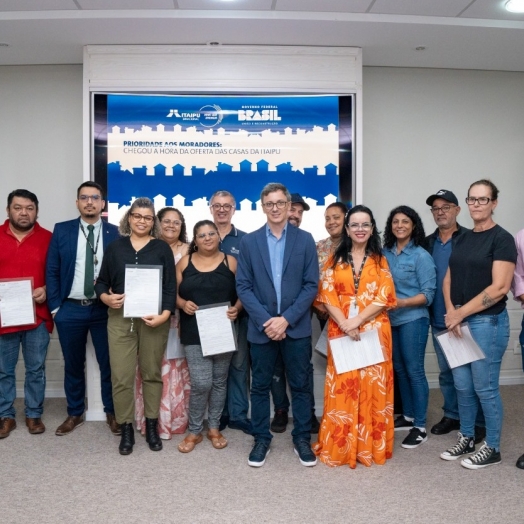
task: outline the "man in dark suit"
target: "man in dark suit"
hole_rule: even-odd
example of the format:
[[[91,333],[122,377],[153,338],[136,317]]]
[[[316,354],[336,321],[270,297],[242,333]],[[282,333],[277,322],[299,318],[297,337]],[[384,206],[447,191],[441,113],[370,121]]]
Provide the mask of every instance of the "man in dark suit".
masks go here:
[[[55,321],[64,358],[65,367],[64,386],[67,402],[68,418],[56,429],[56,435],[61,436],[69,434],[84,422],[85,400],[86,389],[85,378],[86,345],[88,332],[90,332],[100,370],[102,399],[106,416],[106,421],[114,435],[120,435],[120,428],[116,421],[114,414],[108,346],[107,327],[107,307],[97,299],[94,290],[94,284],[101,266],[103,254],[109,243],[119,237],[117,226],[102,221],[101,216],[105,203],[101,186],[94,182],[89,181],[79,185],[76,204],[80,214],[80,218],[56,224],[48,251],[46,271],[46,280],[48,304]]]
[[[270,405],[269,394],[278,351],[282,353],[287,379],[291,390],[294,427],[292,434],[295,450],[303,466],[316,466],[316,458],[310,447],[311,409],[311,396],[309,380],[311,337],[311,322],[309,309],[316,295],[319,277],[315,243],[311,235],[287,223],[291,197],[286,187],[278,183],[272,183],[265,186],[261,193],[261,206],[267,218],[266,225],[242,238],[237,271],[237,293],[249,316],[248,339],[251,344],[252,376],[251,399],[251,413],[253,433],[255,442],[248,460],[249,466],[260,467],[265,463],[272,437],[270,430]]]

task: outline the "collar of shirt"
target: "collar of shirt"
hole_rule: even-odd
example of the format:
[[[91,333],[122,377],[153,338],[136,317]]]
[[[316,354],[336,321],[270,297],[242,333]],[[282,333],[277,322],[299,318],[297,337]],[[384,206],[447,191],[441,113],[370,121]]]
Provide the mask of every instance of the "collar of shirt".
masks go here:
[[[81,217],[80,220],[80,224],[85,228],[83,229],[87,231],[87,227],[90,225],[92,225],[94,226],[94,230],[97,230],[100,226],[102,221],[100,217],[99,220],[93,224],[92,224],[85,222]]]
[[[266,224],[266,236],[268,237],[273,236],[275,239],[276,237],[272,232],[268,224]],[[284,236],[285,236],[287,229],[289,223],[287,221],[282,231],[282,234],[280,238],[281,238]]]
[[[413,240],[410,240],[408,244],[397,254],[397,245],[395,241],[395,243],[391,248],[387,248],[385,249],[391,252],[395,255],[398,256],[403,253],[407,254],[408,255],[417,247],[413,245]]]

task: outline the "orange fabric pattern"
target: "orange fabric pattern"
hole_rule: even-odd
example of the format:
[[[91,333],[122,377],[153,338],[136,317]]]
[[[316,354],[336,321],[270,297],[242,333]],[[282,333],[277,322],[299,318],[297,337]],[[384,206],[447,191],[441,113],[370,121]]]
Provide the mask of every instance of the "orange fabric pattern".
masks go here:
[[[393,280],[386,260],[383,256],[379,264],[369,256],[363,268],[358,291],[357,302],[360,311],[370,304],[386,306],[375,318],[363,324],[359,330],[377,329],[387,358],[384,363],[337,375],[334,366],[330,348],[328,350],[325,390],[324,411],[317,443],[312,446],[321,461],[330,466],[338,466],[346,464],[355,469],[357,461],[369,467],[373,463],[382,465],[392,456],[394,437],[393,402],[393,377],[391,328],[386,310],[397,305]],[[351,267],[347,264],[338,264],[333,270],[331,258],[324,266],[321,276],[317,301],[340,308],[347,318],[352,298],[356,295]],[[330,318],[328,326],[328,338],[343,335],[335,321]]]

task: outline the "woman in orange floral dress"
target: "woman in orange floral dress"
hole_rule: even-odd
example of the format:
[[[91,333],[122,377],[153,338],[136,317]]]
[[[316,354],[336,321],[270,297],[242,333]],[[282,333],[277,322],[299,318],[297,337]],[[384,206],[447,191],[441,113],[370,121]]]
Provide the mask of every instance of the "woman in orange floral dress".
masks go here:
[[[323,417],[317,443],[312,447],[320,460],[330,466],[348,465],[355,469],[357,461],[367,466],[374,464],[383,464],[392,456],[394,436],[393,403],[393,380],[391,328],[386,310],[395,306],[396,300],[393,282],[386,259],[382,254],[380,239],[372,212],[369,208],[360,205],[354,207],[346,214],[342,239],[332,258],[326,262],[322,271],[316,305],[323,305],[329,314],[328,338],[345,335],[359,341],[361,331],[378,329],[382,346],[387,358],[385,362],[337,375],[330,349],[328,350]]]

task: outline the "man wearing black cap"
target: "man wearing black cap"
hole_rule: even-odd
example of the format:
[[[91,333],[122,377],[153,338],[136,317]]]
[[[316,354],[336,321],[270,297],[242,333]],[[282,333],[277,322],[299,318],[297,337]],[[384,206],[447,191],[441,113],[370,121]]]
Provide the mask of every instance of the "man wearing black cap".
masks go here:
[[[287,386],[285,377],[283,360],[281,355],[279,355],[276,362],[271,390],[274,407],[274,416],[270,428],[273,433],[281,433],[286,430],[288,422],[288,414],[290,403],[286,390]],[[288,222],[296,227],[300,227],[302,220],[304,211],[309,211],[310,207],[299,193],[291,193],[291,205],[288,214]],[[319,422],[315,415],[315,408],[313,386],[313,367],[311,362],[310,367],[310,382],[312,402],[311,433],[318,433],[319,427]]]
[[[460,426],[457,399],[452,372],[443,353],[434,335],[446,329],[444,318],[446,311],[442,289],[443,280],[448,268],[449,257],[456,241],[467,229],[457,224],[457,217],[461,209],[453,192],[442,189],[427,198],[426,203],[430,207],[434,220],[438,227],[432,234],[426,237],[427,249],[433,257],[437,272],[437,288],[434,300],[430,308],[433,343],[440,370],[439,377],[440,388],[444,397],[443,418],[431,428],[431,433],[438,435],[446,434],[452,431],[458,431]],[[483,415],[479,404],[476,431],[476,441],[483,438],[485,434]]]

